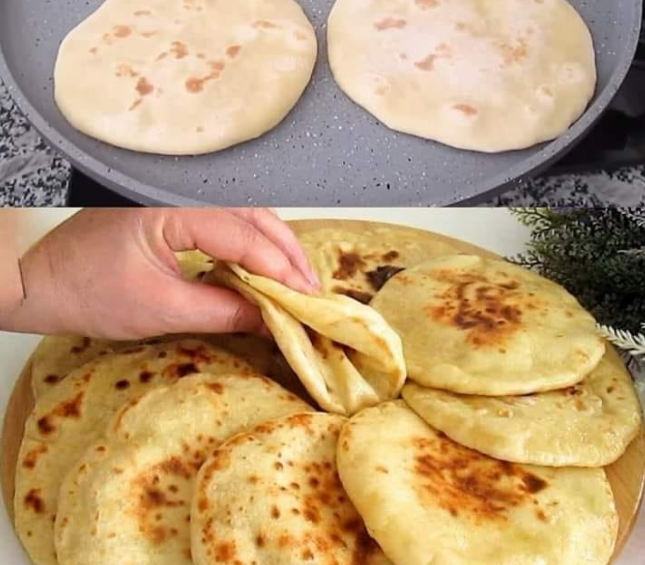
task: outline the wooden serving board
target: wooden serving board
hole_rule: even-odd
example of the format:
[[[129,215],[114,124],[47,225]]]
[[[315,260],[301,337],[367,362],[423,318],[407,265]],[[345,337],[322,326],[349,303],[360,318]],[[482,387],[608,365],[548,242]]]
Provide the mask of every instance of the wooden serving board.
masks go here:
[[[619,556],[629,537],[638,515],[645,485],[645,427],[619,460],[605,469],[613,491],[620,520],[617,544],[612,563]],[[2,436],[0,459],[0,479],[4,500],[10,515],[13,516],[13,501],[15,468],[22,439],[25,422],[34,404],[31,383],[31,362],[29,361],[18,378],[9,401],[5,415]],[[363,229],[387,226],[396,229],[400,234],[409,236],[425,246],[432,255],[433,248],[445,253],[445,245],[450,245],[459,253],[467,253],[490,257],[499,257],[495,254],[471,244],[438,234],[414,228],[374,222],[346,220],[302,220],[289,223],[298,235],[320,228],[333,228],[359,232]]]

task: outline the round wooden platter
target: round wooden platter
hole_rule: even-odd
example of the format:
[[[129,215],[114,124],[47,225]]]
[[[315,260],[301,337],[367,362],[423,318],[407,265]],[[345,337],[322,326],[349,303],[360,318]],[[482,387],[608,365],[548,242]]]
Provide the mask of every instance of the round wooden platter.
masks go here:
[[[618,538],[612,562],[617,559],[629,537],[638,515],[645,485],[645,426],[619,460],[605,469],[613,491],[620,520]],[[5,413],[2,435],[0,459],[0,478],[4,500],[10,515],[13,516],[14,475],[25,422],[34,404],[34,399],[31,386],[31,362],[29,361],[17,379]],[[491,257],[498,257],[493,253],[466,242],[438,234],[410,227],[365,221],[343,220],[302,220],[289,223],[298,235],[320,228],[333,228],[359,232],[364,229],[387,226],[395,229],[403,236],[409,237],[424,245],[432,256],[433,249],[444,255],[446,251],[445,245],[449,245],[458,253],[468,253]]]

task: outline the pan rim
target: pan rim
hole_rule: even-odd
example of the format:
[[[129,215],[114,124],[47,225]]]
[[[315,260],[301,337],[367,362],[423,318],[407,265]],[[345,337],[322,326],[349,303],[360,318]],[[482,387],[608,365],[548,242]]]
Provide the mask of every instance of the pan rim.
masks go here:
[[[519,184],[526,178],[543,170],[574,147],[600,118],[621,87],[631,67],[639,43],[643,14],[643,2],[636,0],[636,13],[625,45],[626,55],[614,69],[602,92],[596,93],[595,98],[582,115],[564,134],[546,144],[534,155],[520,161],[503,172],[492,177],[482,183],[469,183],[439,200],[432,200],[433,191],[426,189],[420,199],[396,203],[395,206],[462,206],[475,204],[501,193],[510,186]],[[157,206],[164,205],[190,207],[216,205],[215,203],[176,194],[169,190],[153,186],[128,176],[113,168],[84,150],[64,136],[54,127],[49,125],[46,119],[32,104],[29,97],[20,87],[9,67],[0,40],[0,77],[20,112],[48,145],[70,162],[72,166],[114,192],[140,204]],[[260,206],[277,205],[295,206],[322,205],[305,197],[304,201],[282,202],[258,200],[253,205]],[[242,203],[229,201],[216,204],[238,206]],[[343,206],[362,205],[343,202]],[[387,207],[391,205],[385,204],[380,207]]]

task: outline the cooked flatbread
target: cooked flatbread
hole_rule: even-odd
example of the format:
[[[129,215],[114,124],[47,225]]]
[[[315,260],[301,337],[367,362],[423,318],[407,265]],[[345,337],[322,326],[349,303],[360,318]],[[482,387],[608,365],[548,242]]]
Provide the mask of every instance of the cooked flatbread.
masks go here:
[[[222,350],[194,340],[184,340],[177,342],[140,346],[99,357],[77,369],[38,400],[25,425],[25,433],[17,463],[14,505],[16,530],[35,565],[56,565],[53,537],[53,524],[58,502],[58,491],[64,475],[85,450],[102,436],[109,421],[123,404],[149,389],[173,383],[182,377],[201,372],[251,374],[252,368],[242,360]]]
[[[181,272],[183,278],[190,281],[200,281],[207,273],[213,269],[214,260],[210,257],[197,249],[192,251],[176,252],[175,255],[177,259]]]
[[[406,268],[411,267],[435,257],[457,253],[455,248],[444,242],[423,240],[411,231],[383,226],[369,227],[361,225],[360,227],[326,228],[309,231],[299,236],[299,240],[321,281],[323,293],[331,293],[344,294],[366,304],[371,300],[376,292],[395,274]]]
[[[32,390],[35,398],[39,398],[67,376],[70,372],[97,357],[113,352],[116,342],[85,337],[45,336],[39,343],[31,358]]]
[[[538,467],[498,461],[455,443],[425,423],[400,400],[369,408],[354,416],[341,432],[337,460],[340,478],[349,497],[365,521],[369,532],[396,565],[425,565],[429,564],[476,565],[606,565],[612,554],[618,530],[618,517],[611,489],[603,469]]]
[[[376,311],[346,296],[334,294],[310,296],[299,293],[271,279],[250,274],[238,266],[218,264],[209,281],[233,288],[260,308],[264,320],[285,357],[307,390],[320,406],[328,411],[343,414],[350,414],[380,401],[398,396],[405,380],[406,374],[400,339]]]
[[[423,387],[410,381],[403,389],[403,397],[409,406],[430,425],[444,433],[454,441],[495,458],[513,462],[552,466],[577,466],[596,467],[609,465],[620,457],[637,434],[641,425],[641,409],[631,377],[614,350],[608,347],[608,352],[597,367],[579,384],[564,389],[523,396],[489,397],[459,394]]]
[[[118,413],[107,430],[106,436],[93,445],[73,467],[63,482],[55,528],[55,542],[59,565],[113,565],[118,561],[119,565],[192,565],[190,542],[190,510],[197,471],[213,449],[230,437],[265,421],[311,410],[308,405],[269,379],[259,376],[221,375],[194,375],[169,386],[151,390],[127,403]]]
[[[597,80],[594,48],[589,29],[574,8],[565,0],[337,0],[330,15],[328,25],[329,60],[336,81],[347,95],[390,128],[464,149],[493,152],[525,148],[560,136],[581,116],[593,96]]]
[[[219,563],[245,563],[259,565],[301,565],[327,563],[337,565],[386,565],[390,563],[367,533],[364,524],[346,495],[338,478],[335,459],[338,435],[344,420],[341,416],[317,413],[295,415],[259,426],[252,432],[240,435],[221,446],[203,466],[198,476],[192,508],[192,540],[193,558],[196,565],[215,565]]]
[[[430,261],[394,276],[372,300],[371,306],[381,313],[402,338],[409,377],[421,385],[460,393],[496,396],[514,394],[524,394],[561,388],[579,383],[598,363],[605,351],[604,341],[596,332],[594,320],[564,288],[530,271],[504,261],[464,255],[456,255]]]
[[[182,339],[199,339],[239,357],[251,366],[256,373],[272,376],[276,360],[275,345],[268,340],[251,334],[202,334],[194,336],[186,335],[170,335],[135,341],[115,341],[75,337],[46,336],[41,340],[31,359],[32,391],[36,399],[47,392],[71,372],[97,357],[122,350],[135,348],[141,345],[160,343]]]
[[[220,150],[259,136],[276,126],[295,105],[309,82],[317,54],[316,34],[300,6],[294,0],[193,0],[177,1],[155,0],[107,0],[98,10],[69,33],[61,45],[54,72],[56,101],[63,114],[75,128],[88,135],[111,144],[136,151],[177,155],[201,154]]]

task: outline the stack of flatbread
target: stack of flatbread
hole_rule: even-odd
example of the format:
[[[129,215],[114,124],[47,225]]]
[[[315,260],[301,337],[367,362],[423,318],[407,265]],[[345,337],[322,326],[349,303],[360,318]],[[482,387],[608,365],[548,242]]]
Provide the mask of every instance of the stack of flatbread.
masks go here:
[[[320,229],[303,234],[300,239],[322,281],[322,293],[306,296],[231,264],[216,263],[196,252],[180,258],[185,277],[233,288],[258,306],[276,344],[252,336],[168,336],[140,342],[116,343],[79,338],[45,337],[32,359],[32,382],[36,405],[28,418],[16,471],[14,507],[16,528],[35,565],[284,565],[428,565],[607,565],[614,550],[619,523],[614,498],[603,467],[619,459],[641,428],[640,407],[630,376],[616,354],[596,333],[594,320],[563,288],[531,272],[489,256],[459,254],[450,243],[423,239],[408,229],[356,226],[340,230]]]

